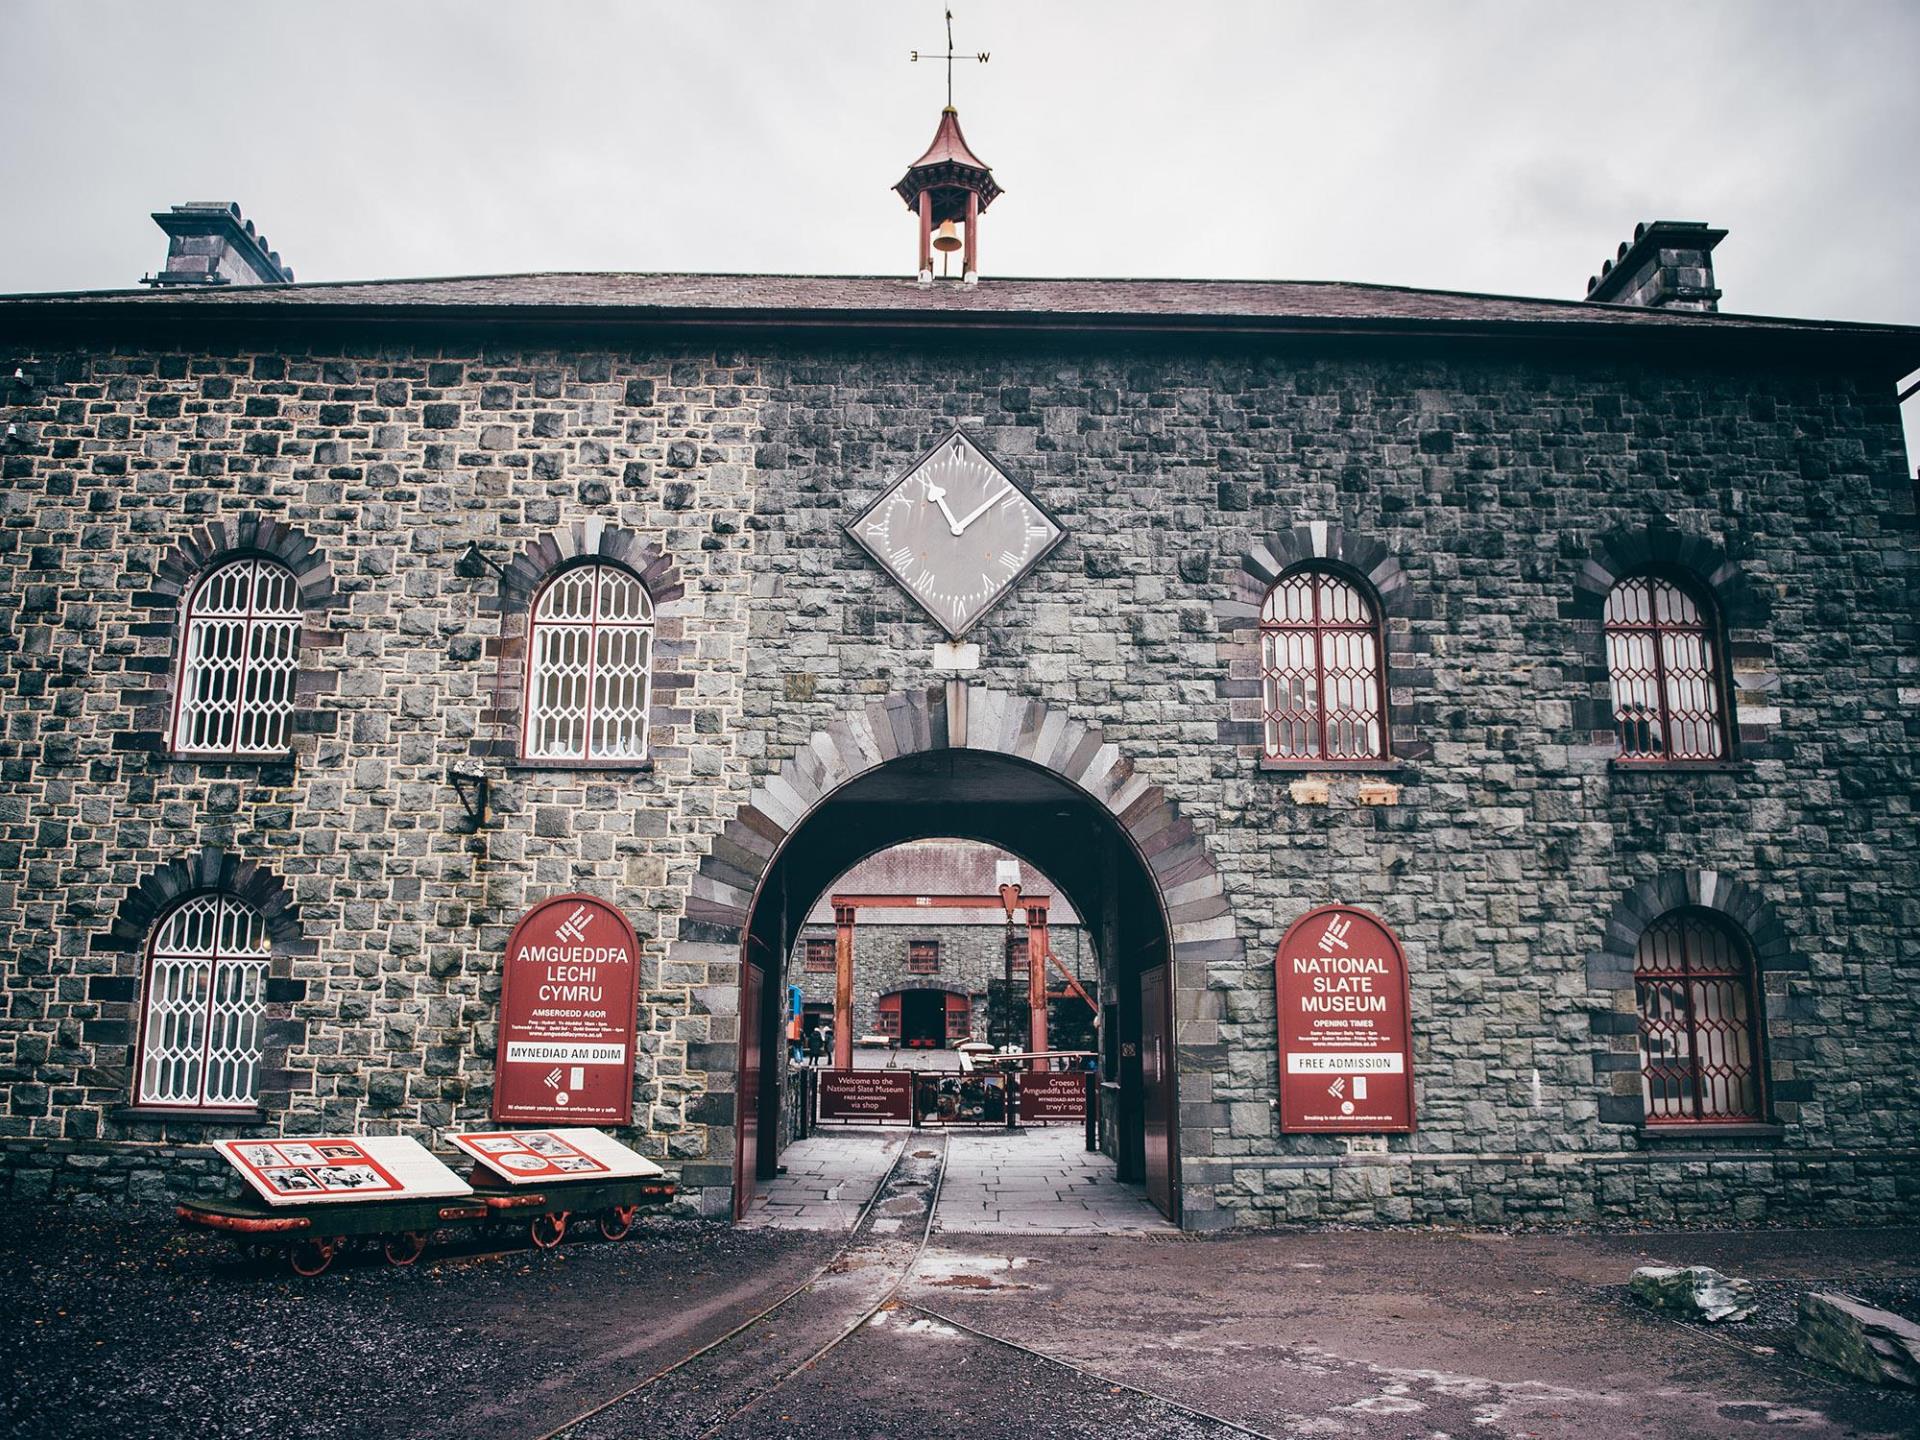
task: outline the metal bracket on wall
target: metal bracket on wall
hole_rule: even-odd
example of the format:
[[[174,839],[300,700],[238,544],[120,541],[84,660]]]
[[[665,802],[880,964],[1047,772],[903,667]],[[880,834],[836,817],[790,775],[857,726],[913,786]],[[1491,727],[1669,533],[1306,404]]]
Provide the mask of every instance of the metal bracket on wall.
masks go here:
[[[448,778],[460,800],[469,824],[468,834],[476,833],[485,826],[490,795],[490,778],[479,762],[456,762],[449,768]]]
[[[485,554],[476,541],[471,543],[455,563],[454,572],[464,578],[476,579],[490,571],[503,583],[507,577],[505,567]]]

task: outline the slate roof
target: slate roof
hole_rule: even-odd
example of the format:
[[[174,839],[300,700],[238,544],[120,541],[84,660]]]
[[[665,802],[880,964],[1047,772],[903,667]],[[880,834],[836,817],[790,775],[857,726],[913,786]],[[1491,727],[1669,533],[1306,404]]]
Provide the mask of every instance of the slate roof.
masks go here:
[[[1125,279],[986,279],[971,287],[946,280],[924,288],[910,277],[552,272],[451,278],[0,295],[0,330],[27,324],[136,323],[140,315],[171,324],[192,319],[446,323],[571,325],[822,326],[856,330],[897,328],[1242,332],[1500,334],[1548,338],[1663,335],[1715,340],[1834,342],[1887,355],[1910,368],[1920,364],[1920,327],[1643,309],[1638,307],[1337,282]]]
[[[869,857],[839,877],[808,913],[806,924],[831,926],[834,922],[832,894],[997,895],[996,862],[1016,858],[993,846],[971,841],[932,840],[904,843]],[[1005,913],[997,901],[988,910],[889,908],[860,911],[858,924],[902,925],[923,928],[954,925],[1005,925]],[[1078,923],[1078,918],[1064,895],[1030,863],[1020,862],[1023,891],[1033,897],[1050,896],[1050,923],[1057,924]]]

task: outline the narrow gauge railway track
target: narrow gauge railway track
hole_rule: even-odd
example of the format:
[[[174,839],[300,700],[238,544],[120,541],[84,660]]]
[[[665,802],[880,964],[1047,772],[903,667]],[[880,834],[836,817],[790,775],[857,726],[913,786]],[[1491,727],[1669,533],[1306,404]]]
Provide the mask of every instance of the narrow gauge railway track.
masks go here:
[[[984,1330],[898,1297],[929,1244],[945,1172],[947,1144],[945,1135],[908,1142],[868,1198],[843,1244],[803,1281],[725,1333],[538,1436],[534,1440],[611,1440],[643,1433],[651,1440],[711,1440],[851,1339],[885,1309],[913,1312],[981,1340],[1114,1390],[1124,1390],[1226,1434],[1273,1440],[1277,1437]]]
[[[536,1440],[596,1440],[645,1433],[653,1440],[703,1440],[731,1423],[788,1380],[837,1347],[895,1298],[927,1245],[945,1167],[946,1136],[908,1141],[865,1203],[844,1243],[802,1282],[725,1333],[589,1409],[540,1434]],[[823,1345],[808,1343],[825,1329],[832,1335]]]

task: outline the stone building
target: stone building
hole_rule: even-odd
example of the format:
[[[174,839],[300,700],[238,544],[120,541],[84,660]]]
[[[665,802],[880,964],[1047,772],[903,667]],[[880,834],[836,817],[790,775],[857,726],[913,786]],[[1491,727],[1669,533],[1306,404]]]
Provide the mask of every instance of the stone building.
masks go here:
[[[505,941],[536,901],[586,891],[621,908],[643,947],[631,1139],[670,1168],[690,1209],[721,1215],[773,1167],[783,958],[835,876],[889,843],[962,836],[1022,855],[1072,899],[1111,1002],[1109,1143],[1165,1210],[1191,1229],[1292,1221],[1887,1221],[1916,1214],[1920,1004],[1915,509],[1894,384],[1920,363],[1920,331],[1721,313],[1705,226],[1649,226],[1583,301],[1318,283],[933,278],[931,256],[993,199],[954,121],[901,186],[921,218],[918,278],[556,274],[360,284],[214,283],[1,299],[0,608],[0,1156],[12,1195],[161,1194],[221,1184],[199,1146],[230,1134],[403,1131],[426,1139],[488,1115]],[[1295,917],[1330,900],[1366,907],[1398,933],[1409,967],[1417,1125],[1379,1145],[1279,1128],[1274,950]],[[1001,498],[1014,520],[977,579],[930,570]]]
[[[789,983],[801,987],[803,1027],[832,1026],[840,911],[846,911],[853,952],[853,1027],[862,1034],[884,1035],[908,1048],[949,1048],[965,1039],[1024,1044],[1031,1033],[1028,1002],[1031,942],[1025,911],[1037,900],[1047,901],[1046,949],[1055,962],[1043,966],[1049,997],[1052,1048],[1094,1048],[1099,968],[1085,929],[1066,898],[1048,880],[1003,851],[967,842],[928,840],[902,845],[868,858],[840,877],[810,910],[788,963]],[[996,895],[1008,864],[1024,890],[1013,912]],[[875,897],[896,903],[836,905],[859,897]],[[988,902],[965,908],[948,903],[968,897]],[[1011,998],[999,998],[999,990],[1012,980]],[[1080,989],[1076,995],[1066,981],[1069,973]]]

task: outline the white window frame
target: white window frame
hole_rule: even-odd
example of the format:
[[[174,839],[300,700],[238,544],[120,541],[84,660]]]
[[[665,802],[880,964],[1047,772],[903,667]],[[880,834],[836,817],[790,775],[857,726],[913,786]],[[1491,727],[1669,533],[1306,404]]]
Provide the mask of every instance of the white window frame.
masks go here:
[[[646,763],[650,756],[650,720],[656,610],[641,578],[621,566],[602,561],[561,570],[545,582],[529,607],[526,684],[521,731],[521,758],[532,762],[613,765]],[[606,723],[609,702],[616,720]],[[609,661],[617,668],[610,681]]]
[[[177,903],[156,923],[147,948],[133,1094],[135,1108],[238,1112],[257,1109],[270,946],[264,915],[254,907],[224,892],[202,892]]]
[[[268,557],[240,556],[208,568],[196,584],[184,612],[169,739],[171,753],[185,757],[212,758],[285,756],[290,750],[303,621],[297,578],[287,565]]]

